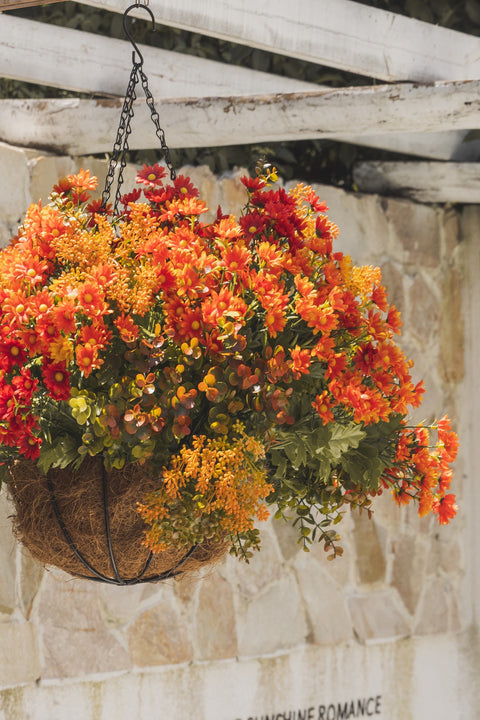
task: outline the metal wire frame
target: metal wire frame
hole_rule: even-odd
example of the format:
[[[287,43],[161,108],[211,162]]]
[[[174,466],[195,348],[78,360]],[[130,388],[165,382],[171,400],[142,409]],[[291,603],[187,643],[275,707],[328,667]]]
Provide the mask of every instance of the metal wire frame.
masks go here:
[[[122,578],[118,570],[113,549],[108,508],[108,493],[107,478],[105,467],[102,465],[102,491],[105,527],[106,541],[106,547],[113,570],[113,577],[108,576],[96,570],[78,549],[66,527],[62,517],[56,500],[54,488],[51,478],[47,475],[47,483],[54,512],[65,539],[74,554],[77,558],[92,575],[73,572],[71,574],[84,579],[116,585],[125,586],[143,583],[161,581],[175,577],[183,572],[181,568],[197,549],[198,545],[194,545],[174,567],[160,574],[145,577],[153,559],[153,554],[151,550],[142,571],[134,578]]]

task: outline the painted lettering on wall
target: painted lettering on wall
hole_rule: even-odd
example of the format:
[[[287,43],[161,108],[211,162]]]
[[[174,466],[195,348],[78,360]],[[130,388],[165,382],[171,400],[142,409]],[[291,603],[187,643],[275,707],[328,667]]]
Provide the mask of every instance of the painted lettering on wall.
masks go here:
[[[381,705],[382,695],[377,696],[353,699],[349,701],[325,704],[321,704],[317,706],[311,706],[307,708],[285,710],[258,715],[254,715],[243,718],[237,718],[234,720],[353,720],[356,718],[366,718],[381,715]]]

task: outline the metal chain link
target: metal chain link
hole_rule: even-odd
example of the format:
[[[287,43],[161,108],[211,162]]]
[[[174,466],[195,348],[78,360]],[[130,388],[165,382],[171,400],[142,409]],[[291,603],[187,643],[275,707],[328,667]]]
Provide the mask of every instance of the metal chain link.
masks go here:
[[[156,134],[160,142],[162,150],[164,154],[165,163],[169,170],[170,174],[170,178],[172,182],[176,179],[176,173],[173,164],[171,160],[170,151],[166,143],[165,133],[162,127],[161,129],[159,115],[154,104],[154,99],[149,89],[147,76],[145,74],[142,67],[140,65],[139,71],[143,89],[145,94],[147,104],[150,110],[152,121],[155,127]]]
[[[121,190],[123,182],[123,171],[126,165],[126,154],[129,149],[128,138],[131,133],[131,121],[134,115],[134,102],[137,96],[135,89],[140,77],[146,100],[155,129],[156,136],[159,140],[164,155],[165,163],[170,173],[170,178],[172,182],[176,179],[176,173],[171,158],[169,149],[166,143],[165,133],[160,124],[159,115],[155,107],[154,100],[148,85],[148,79],[143,70],[143,59],[140,54],[141,61],[136,62],[133,55],[133,65],[121,113],[117,134],[109,164],[106,180],[102,196],[102,208],[106,208],[117,168],[119,166],[113,214],[117,215],[118,205],[122,194]]]
[[[138,82],[138,71],[139,65],[135,62],[132,68],[126,93],[121,113],[115,142],[110,160],[104,188],[102,195],[102,207],[106,208],[108,202],[118,163],[121,156],[120,167],[117,182],[117,186],[115,198],[114,212],[116,213],[119,200],[121,196],[121,186],[123,182],[123,170],[126,165],[126,160],[125,155],[129,148],[128,143],[128,138],[131,133],[131,121],[134,115],[133,104],[136,98],[135,88]]]

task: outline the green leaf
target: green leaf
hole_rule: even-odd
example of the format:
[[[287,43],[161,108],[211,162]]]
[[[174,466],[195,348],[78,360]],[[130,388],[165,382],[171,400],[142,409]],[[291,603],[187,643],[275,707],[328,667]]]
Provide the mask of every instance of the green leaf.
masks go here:
[[[65,468],[70,465],[74,467],[78,467],[82,460],[78,453],[78,445],[76,440],[72,436],[65,435],[56,439],[54,444],[50,445],[42,444],[41,453],[39,458],[36,464],[45,475],[51,467]]]
[[[361,486],[364,490],[368,491],[375,490],[378,486],[380,477],[386,466],[384,462],[380,458],[376,449],[372,446],[365,443],[357,450],[352,450],[341,458],[341,464],[344,470],[350,477],[353,484]]]
[[[331,437],[328,444],[328,450],[331,456],[334,460],[338,460],[348,451],[352,448],[358,447],[359,443],[366,435],[365,430],[356,423],[350,423],[344,426],[337,424],[333,425],[331,433]]]

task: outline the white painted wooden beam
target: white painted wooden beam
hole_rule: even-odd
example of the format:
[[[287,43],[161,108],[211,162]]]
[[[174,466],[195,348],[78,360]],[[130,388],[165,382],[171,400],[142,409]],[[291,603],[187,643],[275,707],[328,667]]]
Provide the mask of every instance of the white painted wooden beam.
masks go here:
[[[43,84],[73,91],[123,97],[131,68],[131,45],[127,42],[67,28],[54,27],[55,40],[52,44],[52,27],[47,24],[13,16],[0,15],[0,76],[28,82]],[[140,45],[152,93],[159,98],[193,97],[290,92],[321,88],[317,85],[187,55]],[[368,137],[346,136],[337,139],[357,144],[434,159],[462,159],[467,148],[462,142],[467,131],[455,131],[428,135],[409,133],[405,135]],[[469,159],[480,157],[480,142],[468,147]]]
[[[349,143],[427,159],[446,160],[461,162],[469,162],[480,160],[480,137],[472,137],[472,133],[468,130],[453,130],[442,132],[404,133],[373,136],[339,135],[334,139]]]
[[[476,79],[480,77],[480,38],[430,24],[348,0],[236,0],[156,0],[149,5],[158,23],[173,26],[301,59],[307,61],[387,81],[422,81]],[[123,12],[128,3],[120,3],[116,0],[80,0],[84,3],[115,12]],[[138,17],[149,20],[146,13],[138,10]]]
[[[406,84],[347,88],[300,93],[242,97],[167,99],[157,104],[170,147],[196,147],[321,138],[335,138],[348,135],[365,136],[413,132],[442,132],[448,130],[464,130],[480,126],[480,80],[439,83],[430,85]],[[78,100],[74,99],[39,100],[0,100],[0,140],[11,144],[51,149],[76,155],[109,151],[112,145],[121,105],[121,99]],[[129,145],[133,150],[156,147],[153,129],[145,104],[137,99],[137,110]]]
[[[480,163],[424,162],[364,162],[357,165],[354,171],[354,180],[360,192],[374,193],[407,197],[421,202],[436,203],[455,203],[476,204],[480,203]]]
[[[65,0],[0,0],[0,13],[6,10],[12,10],[20,8],[49,4],[54,2],[67,1]]]
[[[132,47],[129,42],[17,17],[0,14],[0,76],[80,92],[106,95],[123,96],[126,90],[132,65]],[[317,88],[314,84],[283,77],[180,53],[139,45],[152,94],[161,97],[192,97],[271,93],[276,92],[296,92]]]

